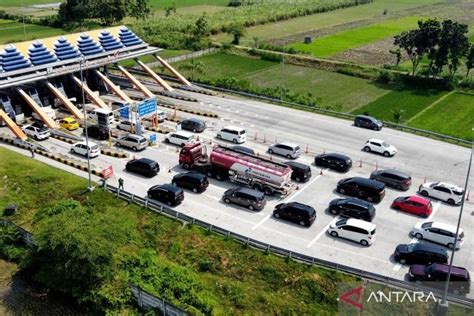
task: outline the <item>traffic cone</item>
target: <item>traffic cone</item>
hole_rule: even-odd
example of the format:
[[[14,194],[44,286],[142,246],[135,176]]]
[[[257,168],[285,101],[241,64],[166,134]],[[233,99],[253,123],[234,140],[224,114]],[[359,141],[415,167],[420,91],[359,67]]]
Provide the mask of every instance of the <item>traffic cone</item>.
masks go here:
[[[176,149],[176,153],[180,152],[179,151],[179,147],[177,148]]]
[[[299,185],[297,185],[296,188],[296,190],[299,190]]]
[[[257,132],[255,132],[254,139],[255,140],[257,140]]]
[[[263,143],[266,143],[266,135],[264,135]]]
[[[362,167],[362,157],[360,160],[359,167]]]
[[[323,169],[320,169],[320,174],[322,177],[323,173]]]
[[[306,153],[310,152],[309,151],[308,146],[306,143],[305,152]]]
[[[466,194],[466,201],[470,201],[470,191],[468,190]]]
[[[376,162],[376,166],[375,169],[377,172],[378,168],[378,162]]]
[[[200,141],[199,134],[196,139],[196,141]]]
[[[171,173],[171,167],[168,168],[168,173]]]

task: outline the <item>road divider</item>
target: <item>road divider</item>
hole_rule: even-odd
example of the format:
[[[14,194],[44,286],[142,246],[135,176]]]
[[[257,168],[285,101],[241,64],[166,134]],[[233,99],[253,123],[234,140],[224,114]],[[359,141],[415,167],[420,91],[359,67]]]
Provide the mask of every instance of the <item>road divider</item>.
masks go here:
[[[51,134],[51,137],[62,141],[70,144],[73,144],[79,141],[74,140],[61,136],[53,134]]]
[[[130,156],[130,154],[120,150],[113,148],[102,148],[101,151],[101,153],[105,155],[114,157],[119,158],[129,158]]]
[[[173,131],[173,129],[166,127],[145,127],[146,130],[155,132],[163,134],[167,134]]]
[[[170,104],[166,104],[160,103],[160,106],[171,109],[184,112],[193,114],[208,117],[217,118],[219,117],[218,114],[208,111],[190,108],[189,107],[172,105]]]

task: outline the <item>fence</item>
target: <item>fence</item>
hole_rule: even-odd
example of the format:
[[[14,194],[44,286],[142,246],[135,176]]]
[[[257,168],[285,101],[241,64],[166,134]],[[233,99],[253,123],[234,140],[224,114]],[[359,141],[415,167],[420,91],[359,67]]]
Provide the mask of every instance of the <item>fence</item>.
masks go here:
[[[35,241],[32,234],[26,230],[12,222],[7,220],[1,219],[0,220],[0,226],[7,227],[7,226],[11,226],[15,227],[21,236],[23,241],[26,245],[31,246],[35,244]]]
[[[106,189],[120,198],[146,208],[157,213],[171,217],[186,223],[197,225],[209,231],[231,239],[237,242],[265,252],[272,253],[276,255],[289,258],[302,263],[318,266],[342,272],[363,278],[374,282],[409,291],[413,291],[433,292],[436,296],[441,297],[442,293],[441,291],[423,286],[419,284],[389,277],[359,269],[303,254],[262,242],[257,240],[228,230],[192,217],[153,201],[119,189],[113,186],[106,184]],[[470,308],[474,308],[474,300],[466,297],[450,293],[448,296],[448,301]],[[142,295],[141,307],[147,308],[151,302],[148,298],[153,295],[146,293],[146,301]],[[157,304],[157,308],[164,306],[157,303],[164,301],[154,296],[153,302]],[[139,304],[138,288],[134,294]],[[19,227],[22,230],[28,234],[32,238],[31,234]],[[11,223],[3,220],[2,222]]]
[[[319,108],[273,98],[263,95],[251,93],[239,90],[230,89],[199,83],[192,83],[203,88],[231,94],[235,94],[255,99],[278,104],[288,107],[333,116],[346,119],[353,120],[356,115],[352,114]],[[448,142],[459,144],[465,146],[471,146],[472,142],[467,140],[454,137],[430,131],[390,122],[384,122],[384,126],[395,129],[408,132],[419,135]],[[179,81],[175,78],[167,75],[160,75],[165,79],[176,82]],[[131,71],[139,74],[146,75],[146,73],[138,69],[134,69]]]
[[[185,316],[190,315],[182,310],[167,302],[166,300],[158,298],[138,287],[131,284],[130,288],[137,301],[138,306],[144,310],[155,309],[159,309],[163,315],[178,316]]]
[[[165,62],[172,63],[189,59],[198,57],[212,53],[218,49],[214,48],[209,48],[207,49],[201,50],[173,57],[167,58]],[[158,61],[155,62],[147,63],[147,66],[152,67],[158,67],[163,65]],[[134,67],[136,68],[140,68],[138,65]]]

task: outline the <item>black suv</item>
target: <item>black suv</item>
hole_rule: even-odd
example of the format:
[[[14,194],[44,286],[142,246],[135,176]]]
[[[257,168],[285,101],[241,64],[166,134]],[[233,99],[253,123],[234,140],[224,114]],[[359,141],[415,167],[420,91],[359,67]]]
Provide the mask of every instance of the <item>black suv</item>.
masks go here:
[[[276,205],[276,206],[273,212],[274,217],[283,219],[292,222],[296,223],[302,226],[308,226],[308,227],[312,225],[316,218],[316,212],[313,207],[301,203],[295,202],[288,203],[283,203]]]
[[[99,125],[91,125],[93,126],[88,126],[87,131],[88,137],[94,138],[100,140],[105,140],[109,138],[109,130],[107,127]],[[85,135],[85,130],[83,130],[83,134]]]
[[[206,126],[205,122],[199,119],[194,118],[190,118],[182,121],[178,124],[180,124],[182,129],[184,130],[188,130],[194,132],[198,132],[200,133],[204,131],[206,127]]]
[[[284,162],[284,164],[289,166],[292,170],[292,172],[291,179],[296,181],[299,182],[304,182],[308,181],[311,177],[312,175],[310,166],[298,162],[292,161],[286,161],[288,162]]]
[[[265,194],[262,192],[247,188],[243,187],[238,187],[240,188],[235,188],[229,189],[224,193],[223,197],[223,201],[227,204],[234,203],[246,207],[251,210],[262,210],[266,203],[265,198],[264,200]]]
[[[341,154],[333,153],[330,153],[326,154],[322,154],[315,157],[315,164],[316,166],[325,167],[341,172],[345,172],[349,170],[352,166],[352,161],[350,157]]]
[[[170,206],[175,206],[180,204],[184,199],[184,193],[182,189],[177,187],[170,184],[165,184],[163,185],[157,185],[150,188],[147,193],[148,197],[163,203],[165,203]]]
[[[443,288],[447,280],[449,265],[445,264],[434,263],[429,265],[420,265],[416,264],[411,266],[408,275],[410,281],[415,281],[426,282],[425,285]],[[449,291],[455,294],[466,294],[470,292],[470,288],[471,278],[468,270],[462,267],[452,266],[450,278]]]
[[[187,172],[178,174],[174,176],[172,180],[172,184],[179,187],[189,189],[196,193],[205,191],[209,184],[207,176],[200,173],[190,171],[192,172]]]
[[[385,194],[385,185],[381,182],[373,180],[360,177],[353,177],[340,180],[337,185],[336,191],[341,194],[355,197],[366,200],[370,202],[378,203],[382,200]]]
[[[145,158],[142,158],[138,159],[134,159],[127,162],[126,166],[126,170],[130,172],[136,173],[147,177],[152,177],[156,175],[159,171],[160,169],[159,165],[156,161],[149,159]]]
[[[329,212],[332,214],[347,217],[365,220],[366,221],[371,222],[375,216],[376,211],[372,203],[355,198],[350,198],[342,199],[344,198],[339,198],[331,201],[329,205]]]
[[[434,246],[423,243],[414,243],[412,244],[401,244],[396,247],[394,254],[394,259],[402,264],[420,264],[443,263],[447,263],[448,259],[448,254],[446,248],[438,247]]]
[[[392,169],[388,169],[384,170],[378,170],[371,173],[370,179],[376,180],[383,183],[387,186],[395,188],[399,190],[404,190],[404,191],[408,190],[411,184],[412,179],[410,175],[404,172],[398,170]]]
[[[357,115],[354,120],[354,125],[358,127],[362,127],[377,130],[381,130],[383,126],[383,122],[374,118],[374,117],[369,116],[365,115]]]

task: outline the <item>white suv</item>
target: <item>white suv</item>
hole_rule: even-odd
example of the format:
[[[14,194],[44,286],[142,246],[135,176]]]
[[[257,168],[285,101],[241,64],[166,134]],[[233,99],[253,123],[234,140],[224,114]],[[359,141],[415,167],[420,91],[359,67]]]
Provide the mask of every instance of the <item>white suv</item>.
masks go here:
[[[416,224],[411,233],[415,237],[418,239],[423,239],[432,241],[441,244],[446,245],[448,248],[453,249],[455,240],[456,232],[456,226],[451,225],[439,222],[425,222]],[[460,249],[464,241],[464,232],[460,227],[458,238],[456,244],[456,249]]]
[[[431,197],[447,202],[448,204],[455,205],[461,204],[464,191],[461,187],[449,183],[443,182],[428,182],[420,185],[419,190],[420,194],[427,197]]]
[[[73,144],[71,148],[71,152],[74,153],[87,157],[89,151],[89,157],[91,158],[99,156],[100,152],[100,148],[97,144],[92,142],[88,142],[89,148],[87,147],[86,142],[80,142]]]
[[[351,240],[361,244],[361,245],[366,246],[371,245],[375,241],[376,233],[376,225],[365,221],[352,218],[345,218],[337,217],[331,222],[329,227],[327,231],[331,236],[335,237],[339,237]]]
[[[247,139],[246,136],[246,132],[244,128],[232,126],[226,126],[219,131],[216,136],[218,140],[219,139],[230,141],[234,143],[238,143],[240,144],[244,143]]]
[[[190,143],[195,141],[194,134],[184,131],[178,131],[176,132],[172,132],[166,135],[165,138],[165,142],[167,143],[171,143],[182,147]]]
[[[271,154],[275,154],[279,155],[284,156],[290,159],[295,159],[299,157],[301,153],[300,147],[297,145],[292,143],[282,142],[283,143],[278,143],[270,145],[267,151]]]
[[[397,152],[397,149],[393,146],[382,140],[376,139],[371,139],[366,142],[366,143],[364,147],[364,151],[369,152],[375,152],[381,154],[382,154],[386,157],[394,156]]]
[[[30,137],[31,137],[36,140],[42,140],[46,139],[50,136],[50,132],[48,128],[44,127],[38,127],[30,125],[27,125],[22,128],[25,133]]]

